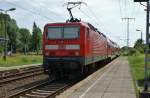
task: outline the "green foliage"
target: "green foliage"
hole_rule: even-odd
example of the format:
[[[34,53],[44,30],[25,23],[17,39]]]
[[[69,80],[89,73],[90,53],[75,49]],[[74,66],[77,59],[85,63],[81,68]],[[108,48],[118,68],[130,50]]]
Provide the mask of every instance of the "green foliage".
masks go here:
[[[140,54],[138,50],[134,48],[130,48],[129,50],[129,54],[127,54],[131,56]]]
[[[29,48],[30,38],[31,36],[29,30],[25,28],[21,28],[20,30],[19,28],[20,37],[21,38],[19,38],[21,43],[20,43],[22,47],[23,45],[22,49],[24,52],[25,55],[26,53],[27,52]]]
[[[4,18],[5,20],[5,15],[1,13],[0,14],[0,38],[4,38],[5,28],[5,23]],[[2,54],[4,45],[2,44],[4,43],[0,43],[0,57]]]
[[[1,56],[0,61],[0,67],[10,67],[23,65],[30,64],[37,64],[42,63],[42,56],[40,55],[22,55],[18,54],[15,56],[8,56],[7,58],[7,62],[5,62],[2,58]]]
[[[33,51],[36,51],[38,55],[40,48],[41,50],[42,44],[42,33],[39,27],[38,28],[35,22],[33,24],[32,40],[32,47],[31,47]]]
[[[143,80],[144,76],[144,55],[142,54],[143,55],[133,56],[129,56],[128,58],[130,65],[132,73],[132,75],[134,79],[135,82],[139,80]]]
[[[42,44],[42,33],[40,29],[36,24],[34,21],[32,35],[30,33],[28,29],[24,28],[19,29],[19,28],[15,20],[14,19],[10,19],[12,18],[7,14],[0,13],[0,37],[3,38],[4,38],[6,32],[7,36],[7,39],[9,39],[7,46],[7,50],[12,52],[15,53],[16,53],[16,51],[24,52],[25,55],[27,51],[36,51],[38,55],[39,54],[39,50],[41,50]],[[4,46],[3,43],[0,43],[0,55],[2,54]]]
[[[0,37],[4,37],[5,29],[5,21],[6,17],[5,19],[6,15],[2,13],[0,13]]]
[[[133,80],[134,80],[134,84],[137,96],[138,98],[139,96],[139,88],[143,88],[144,83],[143,85],[144,81],[143,83],[144,77],[144,54],[139,54],[141,55],[132,56],[128,56],[128,60],[130,64],[129,63],[131,71]]]
[[[18,47],[16,47],[18,43],[17,39],[19,38],[18,29],[18,27],[15,20],[14,19],[10,19],[12,20],[8,22],[8,24],[7,33],[9,38],[9,42],[8,43],[11,51],[16,52],[16,48]]]
[[[9,45],[7,45],[9,50],[16,52],[17,40],[18,33],[17,35],[18,28],[17,24],[15,20],[10,18],[10,16],[5,14],[0,13],[0,29],[1,33],[0,31],[0,37],[4,38],[5,33],[6,33],[8,40],[9,38],[8,44]],[[1,46],[2,48],[2,45]]]
[[[121,51],[122,55],[128,56],[137,55],[144,53],[145,46],[142,39],[138,39],[135,43],[134,47],[133,48],[131,47],[125,47],[127,46],[123,47],[122,47]]]
[[[122,47],[121,50],[122,55],[127,56],[137,55],[140,54],[138,50],[134,48],[130,47]]]
[[[0,57],[2,55],[3,51],[3,45],[0,45]]]
[[[140,53],[144,53],[144,49],[145,47],[143,43],[143,40],[142,39],[138,39],[135,43],[134,48],[138,50]]]

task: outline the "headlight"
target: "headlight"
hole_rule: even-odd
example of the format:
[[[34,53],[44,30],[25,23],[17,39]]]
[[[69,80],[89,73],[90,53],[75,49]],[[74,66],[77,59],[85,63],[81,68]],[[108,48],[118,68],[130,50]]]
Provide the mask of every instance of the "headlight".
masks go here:
[[[46,52],[45,55],[48,56],[49,56],[49,52]]]
[[[58,45],[46,45],[45,48],[46,50],[51,49],[58,49]]]
[[[79,52],[77,50],[75,53],[75,56],[79,56]]]
[[[80,48],[80,46],[78,45],[66,45],[66,49],[77,50],[81,49]]]

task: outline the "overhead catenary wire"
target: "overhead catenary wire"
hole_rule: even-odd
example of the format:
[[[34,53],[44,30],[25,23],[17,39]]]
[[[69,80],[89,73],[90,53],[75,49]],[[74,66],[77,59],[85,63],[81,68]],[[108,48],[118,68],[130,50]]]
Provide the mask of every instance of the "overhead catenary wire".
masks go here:
[[[47,15],[49,12],[50,14],[54,15],[53,17],[55,18],[58,17],[64,20],[66,20],[66,17],[63,15],[60,14],[60,13],[56,13],[56,11],[55,11],[56,9],[54,7],[50,7],[51,8],[47,7],[48,10]],[[40,9],[38,9],[37,11],[41,10],[41,12],[44,12],[45,13],[45,8],[46,6],[43,7],[40,7]],[[61,3],[60,5],[63,3],[64,3],[64,0],[60,0]],[[35,3],[37,0],[32,0],[32,1],[29,1]],[[47,3],[49,3],[48,1]],[[40,5],[39,6],[40,6]],[[60,6],[61,7],[61,6]],[[35,10],[35,9],[34,10]],[[55,16],[55,17],[54,17]]]
[[[36,11],[36,12],[32,10],[30,10],[21,6],[11,2],[7,1],[4,1],[12,5],[24,10],[28,12],[30,12],[30,14],[39,15],[37,16],[43,17],[48,20],[50,20],[54,22],[57,22],[55,20],[46,16],[41,14]],[[100,26],[98,22],[93,18],[88,15],[82,11],[82,13],[86,14],[86,16],[88,16],[91,20],[91,18],[95,21],[96,25]]]
[[[124,13],[126,12],[123,11],[125,7],[123,7],[123,3],[122,0],[118,0],[118,4],[117,4],[119,9],[120,17],[122,18],[125,14]],[[121,30],[120,32],[123,33],[124,31],[124,25],[122,19],[121,20],[120,18]],[[123,40],[123,43],[121,43],[125,45],[125,43],[126,39],[127,40],[125,36],[123,36],[116,39],[119,40]],[[125,35],[127,34],[122,34]]]
[[[135,17],[135,5],[133,1],[131,1],[132,3],[131,7],[132,6],[133,7],[132,12],[131,12],[133,17]]]
[[[135,11],[135,4],[133,0],[128,0],[129,4],[128,2],[128,8],[127,6],[128,10],[128,16],[133,17],[134,17]]]
[[[61,15],[60,13],[56,13],[55,9],[56,10],[55,8],[51,7],[49,8],[49,7],[47,7],[47,13],[46,14],[50,14],[53,15],[53,18],[50,18],[54,20],[54,19],[57,19],[58,16],[60,20],[60,18],[64,20],[66,20],[66,17],[64,15]],[[37,9],[38,10],[34,9],[34,11],[40,11],[40,12],[44,12],[45,13],[45,6],[44,7],[40,7],[40,9]],[[36,0],[33,0],[29,2],[33,2],[34,3],[36,2]],[[64,2],[63,0],[60,0],[61,3]],[[48,2],[47,2],[48,3]],[[61,5],[61,4],[60,4]],[[39,6],[40,6],[40,5]],[[61,6],[60,6],[61,7]],[[49,18],[49,17],[48,18]]]
[[[113,33],[109,31],[112,31],[106,28],[110,28],[104,23],[103,24],[104,20],[105,19],[101,19],[105,17],[98,17],[96,12],[95,11],[94,9],[94,13],[93,10],[88,6],[86,7],[88,8],[87,11],[88,9],[91,14],[92,12],[92,14],[89,15],[89,13],[81,9],[80,10],[84,15],[85,16],[87,17],[95,23],[98,27],[99,28],[104,31],[107,31],[103,33]],[[35,10],[32,6],[31,9],[29,9],[20,5],[16,4],[18,3],[11,2],[9,0],[6,0],[6,2],[10,2],[9,4],[12,3],[14,4],[10,4],[16,6],[19,8],[29,12],[30,14],[37,15],[45,19],[55,22],[58,21],[54,18],[56,17],[51,17],[44,14],[39,13],[41,12],[35,11]],[[124,13],[123,8],[126,8],[127,11],[128,7],[127,5],[129,0],[118,0],[119,7],[118,12],[120,8],[120,16],[123,16]],[[42,11],[44,11],[44,9],[39,9]],[[50,9],[53,10],[54,10],[54,8]],[[57,15],[55,16],[58,16],[59,17],[59,15]],[[125,5],[122,4],[125,3]],[[126,4],[127,7],[125,7]],[[53,12],[52,14],[54,15]],[[100,14],[102,13],[97,13]],[[60,16],[62,16],[64,15],[61,15]],[[38,18],[37,16],[36,18]]]
[[[120,8],[120,14],[121,14],[120,16],[121,16],[121,19],[120,20],[122,20],[123,19],[123,17],[134,17],[135,14],[135,4],[133,3],[133,1],[130,0],[118,0],[119,8]],[[128,35],[125,34],[127,38],[128,37],[126,40],[127,40],[127,46],[129,45],[129,41],[128,40],[129,40],[129,34]],[[122,21],[122,32],[125,32],[124,28],[123,21]],[[135,24],[132,25],[132,29],[134,29],[135,28]],[[131,34],[133,34],[131,33]],[[126,27],[126,26],[125,26]],[[130,29],[131,29],[131,28]],[[132,30],[131,30],[132,31]],[[126,31],[127,32],[127,31]]]
[[[103,26],[101,25],[96,21],[97,20],[87,14],[83,11],[80,9],[79,9],[81,12],[82,13],[95,23],[98,27],[99,31],[101,31],[101,28],[99,28]],[[106,32],[104,33],[108,35],[108,33]],[[105,29],[105,31],[106,31],[106,30]]]
[[[100,27],[101,25],[101,27],[105,32],[104,33],[108,35],[110,35],[110,33],[113,33],[107,28],[105,27],[108,27],[104,25],[106,24],[102,22],[103,18],[103,15],[101,15],[101,18],[97,17],[97,16],[94,11],[93,11],[89,5],[87,5],[87,8],[93,17],[99,25]],[[112,35],[111,37],[113,37]],[[108,36],[107,35],[107,37],[108,37]]]
[[[34,11],[30,10],[19,5],[15,4],[11,2],[5,1],[5,2],[9,3],[9,4],[17,7],[21,9],[31,13],[32,14],[37,15],[44,18],[48,20],[51,20],[53,22],[57,22],[55,20],[51,18],[46,16]]]
[[[128,1],[124,0],[124,12],[126,17],[127,15],[127,9],[126,11],[127,7],[127,2]]]
[[[107,34],[107,37],[110,38],[108,37],[110,35],[110,33],[113,33],[108,30],[108,29],[104,28],[104,25],[105,25],[101,20],[103,20],[101,16],[101,20],[100,20],[100,18],[97,17],[97,16],[94,12],[90,7],[89,5],[86,6],[88,11],[92,14],[90,16],[89,13],[88,14],[85,12],[85,10],[83,11],[81,9],[79,9],[85,16],[88,17],[89,19],[92,20],[93,22],[96,23],[97,26],[100,27],[101,30],[103,30],[104,34]],[[114,36],[110,36],[116,38]],[[102,15],[101,15],[102,16]],[[106,27],[106,26],[105,26]]]
[[[99,27],[102,27],[98,29],[102,30],[103,27],[103,31],[106,31],[105,34],[110,35],[106,32],[111,32],[105,29],[107,28],[104,28],[104,23],[101,21],[100,20],[92,10],[90,7],[91,6],[86,5],[88,6],[86,6],[89,11],[92,15],[93,16],[91,16],[87,14],[83,11],[80,9],[79,10],[86,16],[91,20],[95,22],[94,23]],[[100,23],[101,23],[101,24],[100,25]]]
[[[91,13],[95,19],[97,23],[97,20],[99,25],[102,26],[103,28],[106,32],[111,32],[105,28],[103,27],[104,23],[97,17],[97,15],[94,13],[94,11],[90,8],[90,6],[87,6],[87,8],[89,11]],[[102,16],[102,15],[101,16]],[[102,18],[102,17],[101,17]],[[101,23],[101,24],[100,24]],[[102,24],[103,24],[103,25]]]
[[[91,19],[95,22],[97,26],[100,26],[98,22],[92,17],[90,16],[80,9],[79,9],[81,12],[82,13],[90,19]]]
[[[119,9],[120,13],[120,16],[123,17],[121,4],[121,0],[118,0]]]

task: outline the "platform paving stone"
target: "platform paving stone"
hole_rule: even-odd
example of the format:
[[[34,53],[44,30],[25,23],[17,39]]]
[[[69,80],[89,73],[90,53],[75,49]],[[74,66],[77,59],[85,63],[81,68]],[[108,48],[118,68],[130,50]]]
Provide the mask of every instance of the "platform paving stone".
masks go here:
[[[96,81],[93,81],[88,83],[77,90],[72,94],[68,97],[71,98],[136,98],[136,96],[132,79],[129,66],[127,59],[128,58],[122,57],[120,57],[113,61],[114,62],[116,62],[112,64],[104,74],[100,75],[99,76]]]

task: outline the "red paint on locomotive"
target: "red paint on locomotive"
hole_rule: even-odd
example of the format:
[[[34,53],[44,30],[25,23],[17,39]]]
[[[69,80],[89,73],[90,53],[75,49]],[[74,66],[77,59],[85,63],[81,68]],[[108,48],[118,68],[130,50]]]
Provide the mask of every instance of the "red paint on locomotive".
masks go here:
[[[71,23],[56,23],[48,24],[44,27],[43,40],[43,65],[47,67],[43,67],[46,69],[50,66],[51,63],[55,64],[55,62],[58,63],[58,62],[62,63],[63,61],[66,62],[76,62],[81,66],[83,66],[91,64],[97,62],[101,60],[107,59],[108,57],[111,58],[111,56],[116,55],[117,55],[118,49],[119,48],[117,44],[110,40],[103,34],[99,32],[90,24],[82,22],[75,22]],[[69,30],[74,32],[76,37],[73,37],[70,32],[69,31]],[[55,38],[55,34],[59,36],[58,38]],[[60,34],[58,32],[63,33],[59,35]],[[72,36],[72,37],[69,38],[69,36]]]

